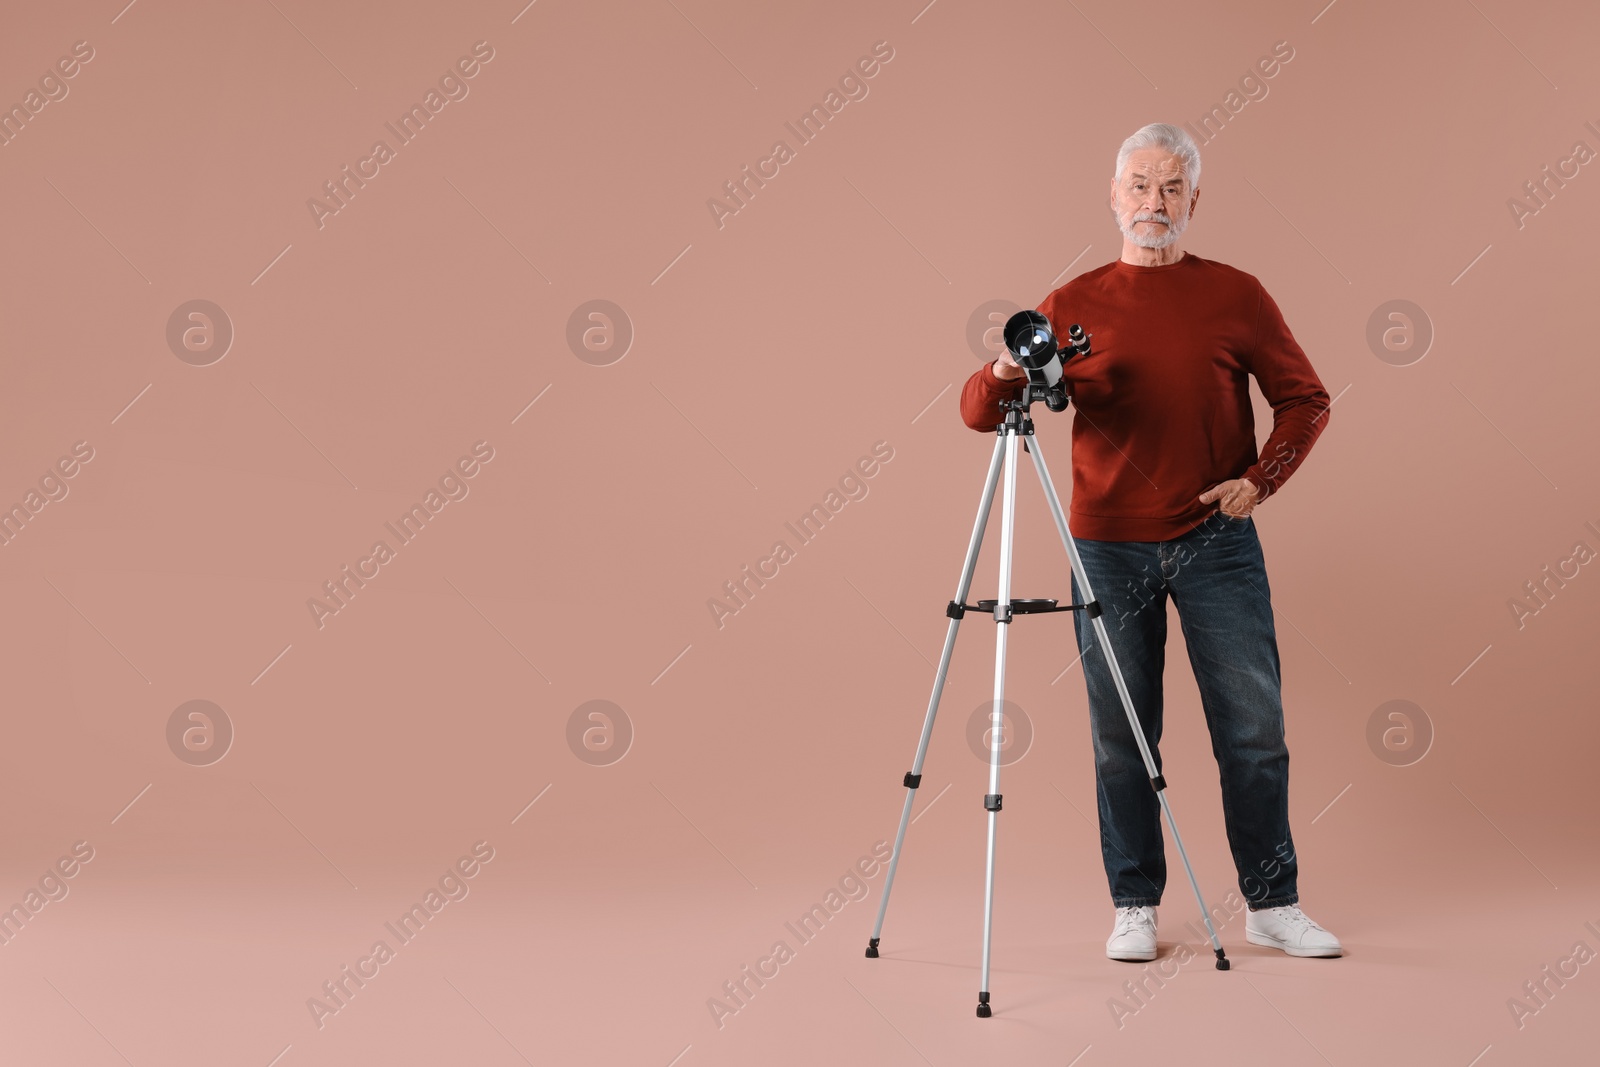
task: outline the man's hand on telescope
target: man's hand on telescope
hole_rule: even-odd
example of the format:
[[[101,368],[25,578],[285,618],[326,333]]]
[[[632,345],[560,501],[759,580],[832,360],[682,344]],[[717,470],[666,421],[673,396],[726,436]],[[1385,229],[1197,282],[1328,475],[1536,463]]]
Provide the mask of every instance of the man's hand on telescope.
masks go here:
[[[1015,361],[1008,351],[1003,351],[993,364],[993,373],[1001,380],[1016,380],[1026,377],[1026,371],[1019,365]]]
[[[1225,481],[1198,495],[1201,503],[1209,503],[1221,499],[1220,509],[1228,516],[1239,519],[1249,516],[1258,501],[1259,491],[1252,481],[1242,478]]]

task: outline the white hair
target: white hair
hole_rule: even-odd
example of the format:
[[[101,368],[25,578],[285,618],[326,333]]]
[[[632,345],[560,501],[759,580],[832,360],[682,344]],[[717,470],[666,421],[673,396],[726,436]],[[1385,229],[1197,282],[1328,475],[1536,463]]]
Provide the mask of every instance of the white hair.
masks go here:
[[[1130,155],[1135,151],[1146,148],[1161,148],[1179,157],[1190,193],[1197,190],[1201,171],[1201,162],[1198,147],[1190,135],[1180,127],[1163,123],[1154,123],[1142,127],[1123,142],[1116,158],[1116,168],[1113,178],[1114,183],[1120,181]]]

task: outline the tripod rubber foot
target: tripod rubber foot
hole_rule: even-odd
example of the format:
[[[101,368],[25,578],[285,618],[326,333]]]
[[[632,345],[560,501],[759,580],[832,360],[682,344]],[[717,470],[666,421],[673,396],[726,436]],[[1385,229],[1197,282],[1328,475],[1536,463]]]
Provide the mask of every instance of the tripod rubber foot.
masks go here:
[[[989,992],[980,992],[979,997],[979,1003],[976,1010],[977,1017],[982,1018],[989,1018],[993,1015],[989,1002]]]
[[[879,958],[878,946],[880,942],[879,938],[875,937],[870,939],[869,944],[865,952],[866,958]]]
[[[1230,962],[1226,957],[1223,949],[1215,949],[1214,953],[1216,957],[1216,969],[1222,971],[1226,971],[1230,969]]]

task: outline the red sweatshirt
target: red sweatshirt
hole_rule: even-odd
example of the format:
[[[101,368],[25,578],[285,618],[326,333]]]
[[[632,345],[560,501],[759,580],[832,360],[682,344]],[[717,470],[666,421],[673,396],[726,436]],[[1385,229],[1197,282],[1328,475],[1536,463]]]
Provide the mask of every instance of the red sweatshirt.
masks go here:
[[[1243,477],[1255,483],[1263,499],[1280,488],[1305,457],[1327,423],[1330,398],[1274,302],[1254,275],[1187,253],[1176,264],[1142,267],[1118,260],[1075,277],[1049,295],[1039,306],[1061,338],[1075,322],[1091,335],[1092,355],[1069,360],[1064,373],[1074,412],[1071,441],[1073,485],[1068,526],[1075,538],[1116,541],[1162,541],[1184,534],[1219,507],[1198,501],[1199,494],[1223,481]],[[968,379],[961,397],[962,419],[971,429],[993,433],[1001,418],[998,402],[1020,395],[1022,381],[1003,381],[987,363]],[[1253,375],[1274,413],[1274,427],[1258,458],[1247,375]],[[1040,403],[1032,408],[1034,420],[1049,436],[1053,414]]]

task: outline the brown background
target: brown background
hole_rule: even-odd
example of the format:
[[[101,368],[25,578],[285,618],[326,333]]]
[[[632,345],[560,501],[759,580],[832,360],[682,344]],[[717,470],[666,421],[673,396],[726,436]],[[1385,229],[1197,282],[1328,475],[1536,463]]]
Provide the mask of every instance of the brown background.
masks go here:
[[[426,5],[113,1],[12,7],[0,38],[0,102],[18,102],[77,40],[95,55],[0,153],[6,234],[0,504],[19,502],[78,440],[95,455],[0,553],[6,699],[0,904],[10,907],[78,840],[95,855],[0,951],[4,1061],[18,1064],[678,1063],[1127,1063],[1148,1055],[1210,1063],[1549,1063],[1591,1055],[1598,977],[1585,966],[1519,1029],[1506,1002],[1583,942],[1600,950],[1593,789],[1597,578],[1587,565],[1519,630],[1507,601],[1582,541],[1600,550],[1594,402],[1594,163],[1518,228],[1506,201],[1600,126],[1594,6],[1573,2],[1014,4],[644,2]],[[1107,1004],[1140,969],[1103,959],[1111,911],[1100,866],[1082,684],[1065,620],[1016,627],[1009,694],[1033,724],[1033,747],[1004,773],[991,1021],[973,1019],[981,922],[984,769],[963,732],[991,688],[992,632],[980,617],[963,631],[887,927],[882,961],[862,959],[883,875],[804,946],[784,930],[894,827],[990,445],[957,419],[970,316],[993,299],[1028,305],[1121,249],[1103,200],[1119,141],[1147,121],[1197,122],[1280,40],[1295,54],[1203,149],[1203,198],[1183,246],[1260,276],[1333,394],[1331,426],[1285,491],[1257,511],[1279,615],[1303,905],[1346,943],[1344,960],[1295,960],[1244,943],[1241,917],[1222,924],[1233,972],[1197,958],[1119,1025]],[[1196,691],[1174,627],[1164,753],[1178,825],[1214,908],[1235,888]],[[479,440],[495,449],[469,488],[320,630],[306,605]],[[320,1030],[306,1004],[479,840],[496,858]],[[706,605],[880,440],[895,457],[721,630]],[[321,229],[306,205],[479,40],[495,57]],[[1038,492],[1023,472],[1016,593],[1065,597],[1068,570]],[[218,704],[236,733],[224,758],[196,767],[168,748],[168,718],[196,698]],[[236,334],[223,359],[195,367],[167,345],[168,318],[196,298],[217,303]],[[596,367],[568,348],[568,318],[596,298],[623,308],[635,336],[621,360]],[[634,734],[624,759],[596,767],[568,747],[568,717],[589,700],[614,701]],[[1419,305],[1434,334],[1424,359],[1395,366],[1368,346],[1368,319],[1392,299]],[[812,144],[785,131],[879,40],[895,54]],[[1369,746],[1368,721],[1389,700],[1413,701],[1434,735],[1420,761]],[[705,202],[782,137],[796,157],[719,229]],[[796,956],[720,1029],[706,1003],[782,938]],[[1161,934],[1169,960],[1198,912],[1174,857]],[[1070,489],[1067,416],[1040,426],[1062,492]],[[993,590],[993,537],[974,592]]]

